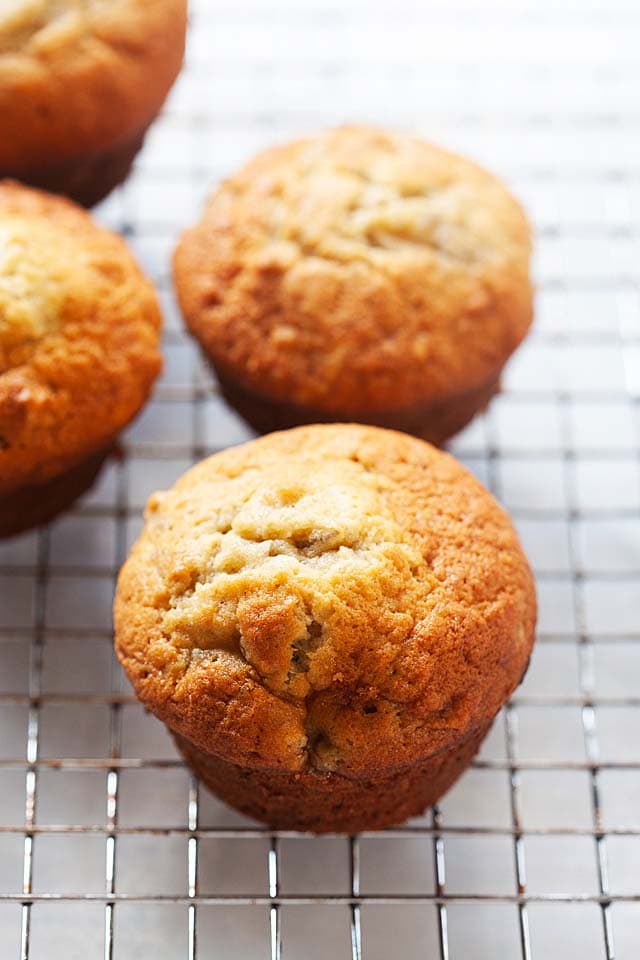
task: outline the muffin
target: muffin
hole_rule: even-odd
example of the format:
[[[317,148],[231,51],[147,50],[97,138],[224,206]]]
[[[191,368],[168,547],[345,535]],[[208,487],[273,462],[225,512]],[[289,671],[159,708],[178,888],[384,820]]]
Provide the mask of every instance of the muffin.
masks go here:
[[[87,207],[97,203],[127,176],[134,158],[142,146],[146,131],[159,111],[179,71],[183,59],[186,22],[186,0],[10,0],[0,5],[0,177],[12,177],[41,188],[68,195]]]
[[[142,704],[167,724],[185,758],[205,784],[232,806],[276,828],[347,832],[380,828],[420,813],[447,790],[473,758],[498,711],[525,673],[533,641],[536,603],[531,573],[509,519],[490,495],[456,460],[426,443],[404,434],[361,425],[318,425],[277,433],[209,457],[186,473],[169,492],[150,497],[145,527],[121,572],[115,600],[116,650]]]
[[[532,318],[532,289],[529,277],[530,230],[520,207],[498,180],[467,160],[417,139],[365,127],[346,127],[265,151],[219,187],[207,204],[202,221],[183,235],[174,257],[176,289],[187,324],[213,362],[226,397],[260,431],[304,423],[350,419],[408,431],[439,444],[463,427],[498,389],[502,366],[527,332]]]
[[[4,181],[0,185],[0,534],[6,535],[45,521],[69,503],[90,484],[118,433],[142,407],[162,364],[158,348],[160,315],[157,298],[121,238],[97,226],[86,212],[67,200]]]

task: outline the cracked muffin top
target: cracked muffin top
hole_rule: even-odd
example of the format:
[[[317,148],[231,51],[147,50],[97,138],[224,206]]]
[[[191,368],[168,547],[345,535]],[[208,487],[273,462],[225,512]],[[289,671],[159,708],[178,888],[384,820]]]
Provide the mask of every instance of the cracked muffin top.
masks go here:
[[[128,139],[142,130],[158,111],[179,70],[183,58],[187,0],[0,0],[0,170],[17,175],[20,171],[101,150]]]
[[[158,347],[160,316],[156,295],[120,237],[97,226],[88,214],[68,201],[5,181],[0,183],[0,495],[28,484],[46,481],[106,445],[143,405],[161,365]]]
[[[531,322],[532,291],[529,279],[530,231],[522,209],[499,181],[473,163],[421,140],[365,127],[344,127],[263,152],[221,185],[208,202],[201,222],[184,234],[174,256],[176,286],[187,323],[222,370],[247,387],[274,399],[341,413],[399,408],[469,390],[494,381],[504,362],[524,336]]]
[[[528,662],[534,632],[535,596],[530,570],[508,518],[490,495],[456,460],[423,442],[392,431],[353,425],[317,425],[274,434],[208,458],[186,473],[169,492],[150,497],[145,527],[120,575],[115,605],[116,649],[141,701],[167,724],[202,749],[233,762],[257,767],[340,772],[357,776],[400,767],[455,744],[490,720],[518,683]]]

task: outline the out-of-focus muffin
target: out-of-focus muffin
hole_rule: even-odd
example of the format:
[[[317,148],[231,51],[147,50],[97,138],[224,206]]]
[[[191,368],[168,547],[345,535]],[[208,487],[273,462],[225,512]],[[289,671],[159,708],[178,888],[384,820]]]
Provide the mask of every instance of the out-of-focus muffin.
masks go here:
[[[143,406],[162,364],[158,347],[160,315],[157,297],[121,238],[97,226],[86,212],[67,200],[6,181],[0,184],[0,534],[5,535],[46,520],[76,497],[90,483],[115,437]]]
[[[408,435],[359,425],[317,425],[274,434],[216,455],[193,467],[167,494],[155,494],[148,503],[145,527],[120,575],[115,604],[117,653],[142,703],[169,726],[188,762],[207,785],[233,806],[276,827],[320,831],[375,829],[422,812],[454,782],[473,757],[500,707],[524,675],[533,642],[536,604],[531,573],[509,519],[488,492],[455,459]]]
[[[222,184],[209,200],[200,223],[185,232],[174,255],[176,287],[186,322],[214,363],[225,395],[259,431],[306,422],[350,419],[401,429],[440,444],[466,424],[498,388],[502,368],[529,328],[532,316],[532,289],[529,277],[530,229],[520,206],[497,179],[469,161],[412,137],[364,127],[346,127],[265,151]]]
[[[186,0],[4,0],[0,5],[0,177],[12,177],[29,184],[67,195],[86,206],[94,205],[126,177],[147,130],[160,109],[180,69],[184,52],[186,21]]]

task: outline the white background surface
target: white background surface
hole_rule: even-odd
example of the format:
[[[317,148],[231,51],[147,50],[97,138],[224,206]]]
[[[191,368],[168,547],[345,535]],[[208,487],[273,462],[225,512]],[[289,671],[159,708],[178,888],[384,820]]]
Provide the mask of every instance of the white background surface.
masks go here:
[[[188,65],[128,184],[103,205],[99,218],[125,232],[161,291],[166,319],[166,368],[153,402],[126,436],[127,458],[105,470],[95,491],[49,531],[0,545],[0,824],[0,957],[20,957],[21,930],[30,929],[29,956],[35,960],[92,960],[112,953],[116,960],[187,958],[191,915],[200,958],[268,958],[277,945],[269,927],[269,850],[280,886],[283,958],[345,960],[358,954],[358,921],[365,960],[450,957],[454,960],[602,960],[635,960],[640,950],[640,190],[639,9],[632,1],[472,0],[378,3],[356,0],[195,2]],[[141,507],[150,491],[169,485],[196,457],[252,436],[216,396],[194,346],[182,332],[169,282],[169,257],[179,229],[194,218],[209,188],[258,148],[325,125],[355,119],[405,127],[469,154],[503,176],[526,205],[536,228],[537,320],[535,330],[508,370],[504,394],[452,447],[511,509],[537,574],[541,605],[540,640],[526,681],[507,716],[499,717],[477,763],[442,802],[439,821],[427,816],[404,829],[358,840],[283,837],[277,841],[202,790],[199,797],[163,728],[134,702],[111,653],[110,608],[116,567],[139,527]],[[36,786],[32,865],[25,871],[25,797]],[[197,813],[197,909],[190,914],[188,852]],[[361,915],[352,911],[351,848],[359,854]],[[113,936],[104,927],[111,862],[115,863]],[[30,911],[21,908],[24,882],[34,898]],[[115,846],[106,838],[115,823]]]

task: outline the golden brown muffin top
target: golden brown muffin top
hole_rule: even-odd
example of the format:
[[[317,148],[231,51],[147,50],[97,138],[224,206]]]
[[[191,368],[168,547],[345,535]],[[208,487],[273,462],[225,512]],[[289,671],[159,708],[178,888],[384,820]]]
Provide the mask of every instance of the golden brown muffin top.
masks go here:
[[[450,746],[490,720],[521,678],[533,643],[535,596],[530,571],[509,520],[487,491],[453,458],[407,435],[370,427],[317,425],[274,434],[208,458],[184,475],[170,491],[150,498],[144,529],[120,575],[115,607],[117,652],[146,707],[201,748],[240,764],[356,774],[397,767]]]
[[[24,484],[45,480],[107,443],[140,409],[160,368],[158,345],[160,314],[156,297],[121,238],[97,226],[90,216],[70,202],[5,181],[0,183],[0,495]]]
[[[24,169],[39,168],[123,143],[142,131],[158,111],[179,70],[183,58],[186,22],[186,0],[0,0],[0,171],[17,175]]]
[[[220,186],[208,202],[201,222],[184,234],[175,254],[175,274],[179,298],[189,326],[218,364],[247,387],[275,399],[344,414],[398,408],[475,388],[493,380],[530,325],[532,292],[528,274],[531,236],[523,211],[499,181],[469,161],[413,137],[362,127],[346,127],[265,151]]]

